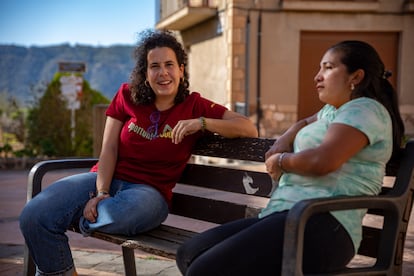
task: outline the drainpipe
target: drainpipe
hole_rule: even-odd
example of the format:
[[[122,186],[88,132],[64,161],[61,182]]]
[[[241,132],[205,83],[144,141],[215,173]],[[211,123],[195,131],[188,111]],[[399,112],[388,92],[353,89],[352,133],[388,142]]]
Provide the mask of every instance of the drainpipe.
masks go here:
[[[250,107],[249,100],[249,89],[250,81],[249,76],[250,76],[249,72],[250,62],[250,45],[249,47],[250,41],[250,14],[249,10],[247,14],[246,25],[246,31],[245,35],[246,39],[245,41],[246,45],[245,59],[245,106],[244,115],[248,117],[249,115],[249,105]]]
[[[261,77],[260,79],[261,73],[261,25],[262,21],[261,14],[261,10],[259,10],[258,22],[257,39],[257,82],[256,80],[257,86],[257,94],[256,103],[257,125],[257,129],[260,137],[260,122],[262,117],[261,102]]]

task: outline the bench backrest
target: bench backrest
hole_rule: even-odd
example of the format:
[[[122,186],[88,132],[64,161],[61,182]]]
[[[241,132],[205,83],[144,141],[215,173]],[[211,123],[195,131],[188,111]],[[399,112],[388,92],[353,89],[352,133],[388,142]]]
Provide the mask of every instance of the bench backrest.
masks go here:
[[[274,139],[254,139],[250,138],[234,139],[227,139],[217,136],[211,136],[199,141],[193,153],[200,156],[226,158],[232,160],[228,162],[222,161],[220,166],[208,162],[215,162],[208,159],[204,164],[189,163],[174,191],[172,207],[172,213],[174,214],[219,224],[240,218],[256,215],[271,192],[274,184],[268,175],[260,168],[264,160],[264,154],[274,142]],[[257,166],[245,161],[261,162]]]

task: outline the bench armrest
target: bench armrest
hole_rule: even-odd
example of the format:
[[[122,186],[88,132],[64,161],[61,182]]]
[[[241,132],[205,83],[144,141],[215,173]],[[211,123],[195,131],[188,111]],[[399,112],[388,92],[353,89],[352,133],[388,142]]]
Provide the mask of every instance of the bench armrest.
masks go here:
[[[384,225],[382,238],[380,242],[379,251],[376,266],[381,266],[383,260],[387,262],[394,259],[395,250],[397,241],[401,214],[404,210],[404,206],[400,206],[401,198],[397,197],[381,196],[358,196],[354,197],[345,197],[323,198],[310,199],[301,201],[294,205],[289,212],[286,220],[282,267],[282,275],[303,275],[302,268],[304,233],[305,227],[308,220],[313,214],[333,211],[355,209],[377,209],[384,210]]]
[[[98,160],[95,158],[86,158],[84,159],[69,159],[49,160],[40,162],[33,166],[29,173],[28,177],[27,196],[27,201],[28,201],[40,192],[42,188],[42,180],[45,174],[50,171],[57,170],[65,169],[88,168],[92,167]]]
[[[373,275],[401,272],[402,255],[404,244],[406,231],[410,216],[414,197],[414,140],[409,140],[406,144],[399,158],[399,163],[394,186],[390,191],[383,195],[373,196],[364,196],[325,198],[303,200],[294,205],[289,212],[286,220],[282,267],[282,275],[303,275],[302,268],[303,248],[304,232],[307,221],[313,214],[333,211],[359,209],[382,210],[382,215],[384,219],[381,231],[381,237],[378,244],[377,260],[373,267],[352,269],[352,273],[345,268],[344,275],[359,275],[363,274],[368,275],[368,272]]]

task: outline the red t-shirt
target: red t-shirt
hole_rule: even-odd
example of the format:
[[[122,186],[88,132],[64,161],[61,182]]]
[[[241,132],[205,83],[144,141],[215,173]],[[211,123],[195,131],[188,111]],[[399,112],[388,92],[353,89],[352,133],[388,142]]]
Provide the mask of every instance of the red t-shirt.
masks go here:
[[[124,122],[120,135],[120,142],[118,152],[118,158],[113,177],[119,179],[134,183],[141,183],[150,185],[158,189],[170,205],[172,196],[172,190],[184,169],[191,155],[191,151],[198,138],[203,134],[199,132],[185,137],[181,143],[173,144],[171,140],[171,131],[179,120],[203,117],[221,119],[226,109],[225,107],[202,97],[196,92],[191,93],[182,103],[178,104],[167,110],[159,112],[154,105],[137,105],[132,102],[128,84],[122,84],[107,110],[106,115]],[[99,169],[97,164],[90,170],[95,172]]]

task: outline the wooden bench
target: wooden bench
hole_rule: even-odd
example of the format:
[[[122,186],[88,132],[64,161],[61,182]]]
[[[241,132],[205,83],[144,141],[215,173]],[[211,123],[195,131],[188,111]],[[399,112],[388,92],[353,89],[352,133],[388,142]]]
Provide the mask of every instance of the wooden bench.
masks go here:
[[[272,183],[269,177],[263,170],[264,154],[275,141],[271,139],[226,139],[216,136],[212,136],[199,142],[193,152],[196,156],[217,157],[231,159],[233,162],[225,162],[221,159],[214,163],[205,165],[189,163],[174,191],[171,214],[163,225],[156,229],[147,233],[133,237],[113,235],[96,232],[91,236],[110,242],[121,245],[123,253],[125,271],[125,275],[136,275],[134,249],[138,248],[152,254],[175,259],[175,251],[183,241],[202,231],[219,224],[239,218],[252,216],[256,215],[265,204],[272,189]],[[29,174],[27,200],[29,200],[41,191],[43,175],[53,170],[64,170],[76,168],[89,168],[98,160],[94,159],[66,159],[64,160],[52,160],[38,163],[31,170]],[[25,275],[34,275],[34,265],[26,249],[25,260]],[[250,161],[262,163],[252,164]],[[69,230],[78,231],[73,228]],[[257,167],[260,171],[255,171]]]
[[[170,258],[175,258],[176,249],[185,241],[197,233],[210,228],[216,225],[240,218],[256,216],[260,209],[266,205],[268,198],[275,186],[264,171],[263,161],[265,153],[273,143],[273,139],[250,138],[228,139],[216,136],[211,136],[199,142],[193,152],[197,156],[226,158],[232,160],[227,162],[215,162],[204,164],[189,162],[174,192],[171,214],[163,225],[147,233],[132,237],[105,234],[98,232],[94,233],[92,237],[121,245],[123,254],[125,271],[125,275],[136,275],[134,252],[137,248],[153,254]],[[389,263],[401,271],[402,256],[408,220],[411,209],[407,207],[407,213],[391,212],[391,220],[385,219],[384,230],[387,234],[386,240],[399,240],[398,247],[392,242],[386,242],[386,249],[394,253],[386,255],[390,258]],[[77,168],[89,168],[95,163],[97,159],[66,159],[46,161],[39,163],[32,168],[29,175],[27,200],[29,200],[41,191],[43,177],[48,171]],[[408,181],[405,170],[412,171],[413,162],[407,164],[406,155],[398,175],[398,187],[383,190],[387,195],[376,197],[369,197],[376,202],[388,199],[401,202],[397,204],[411,207],[411,201],[408,197]],[[377,250],[379,241],[383,244],[385,240],[380,238],[381,230],[368,232],[364,230],[364,239],[359,254],[376,257],[385,249]],[[300,275],[295,270],[297,266],[301,266],[301,258],[293,253],[300,251],[286,249],[288,253],[284,259],[284,275]],[[26,247],[25,258],[24,275],[34,275],[34,265]],[[290,218],[287,230],[293,229],[295,219]],[[297,258],[298,262],[291,262],[286,259],[293,255]],[[291,246],[292,238],[288,235],[287,246]],[[302,242],[299,235],[298,249],[302,248]],[[413,142],[409,148],[413,157]],[[394,257],[398,259],[397,263],[393,262]],[[390,228],[397,229],[392,231],[386,230]],[[413,184],[411,179],[411,194]],[[74,228],[69,230],[78,231]]]

